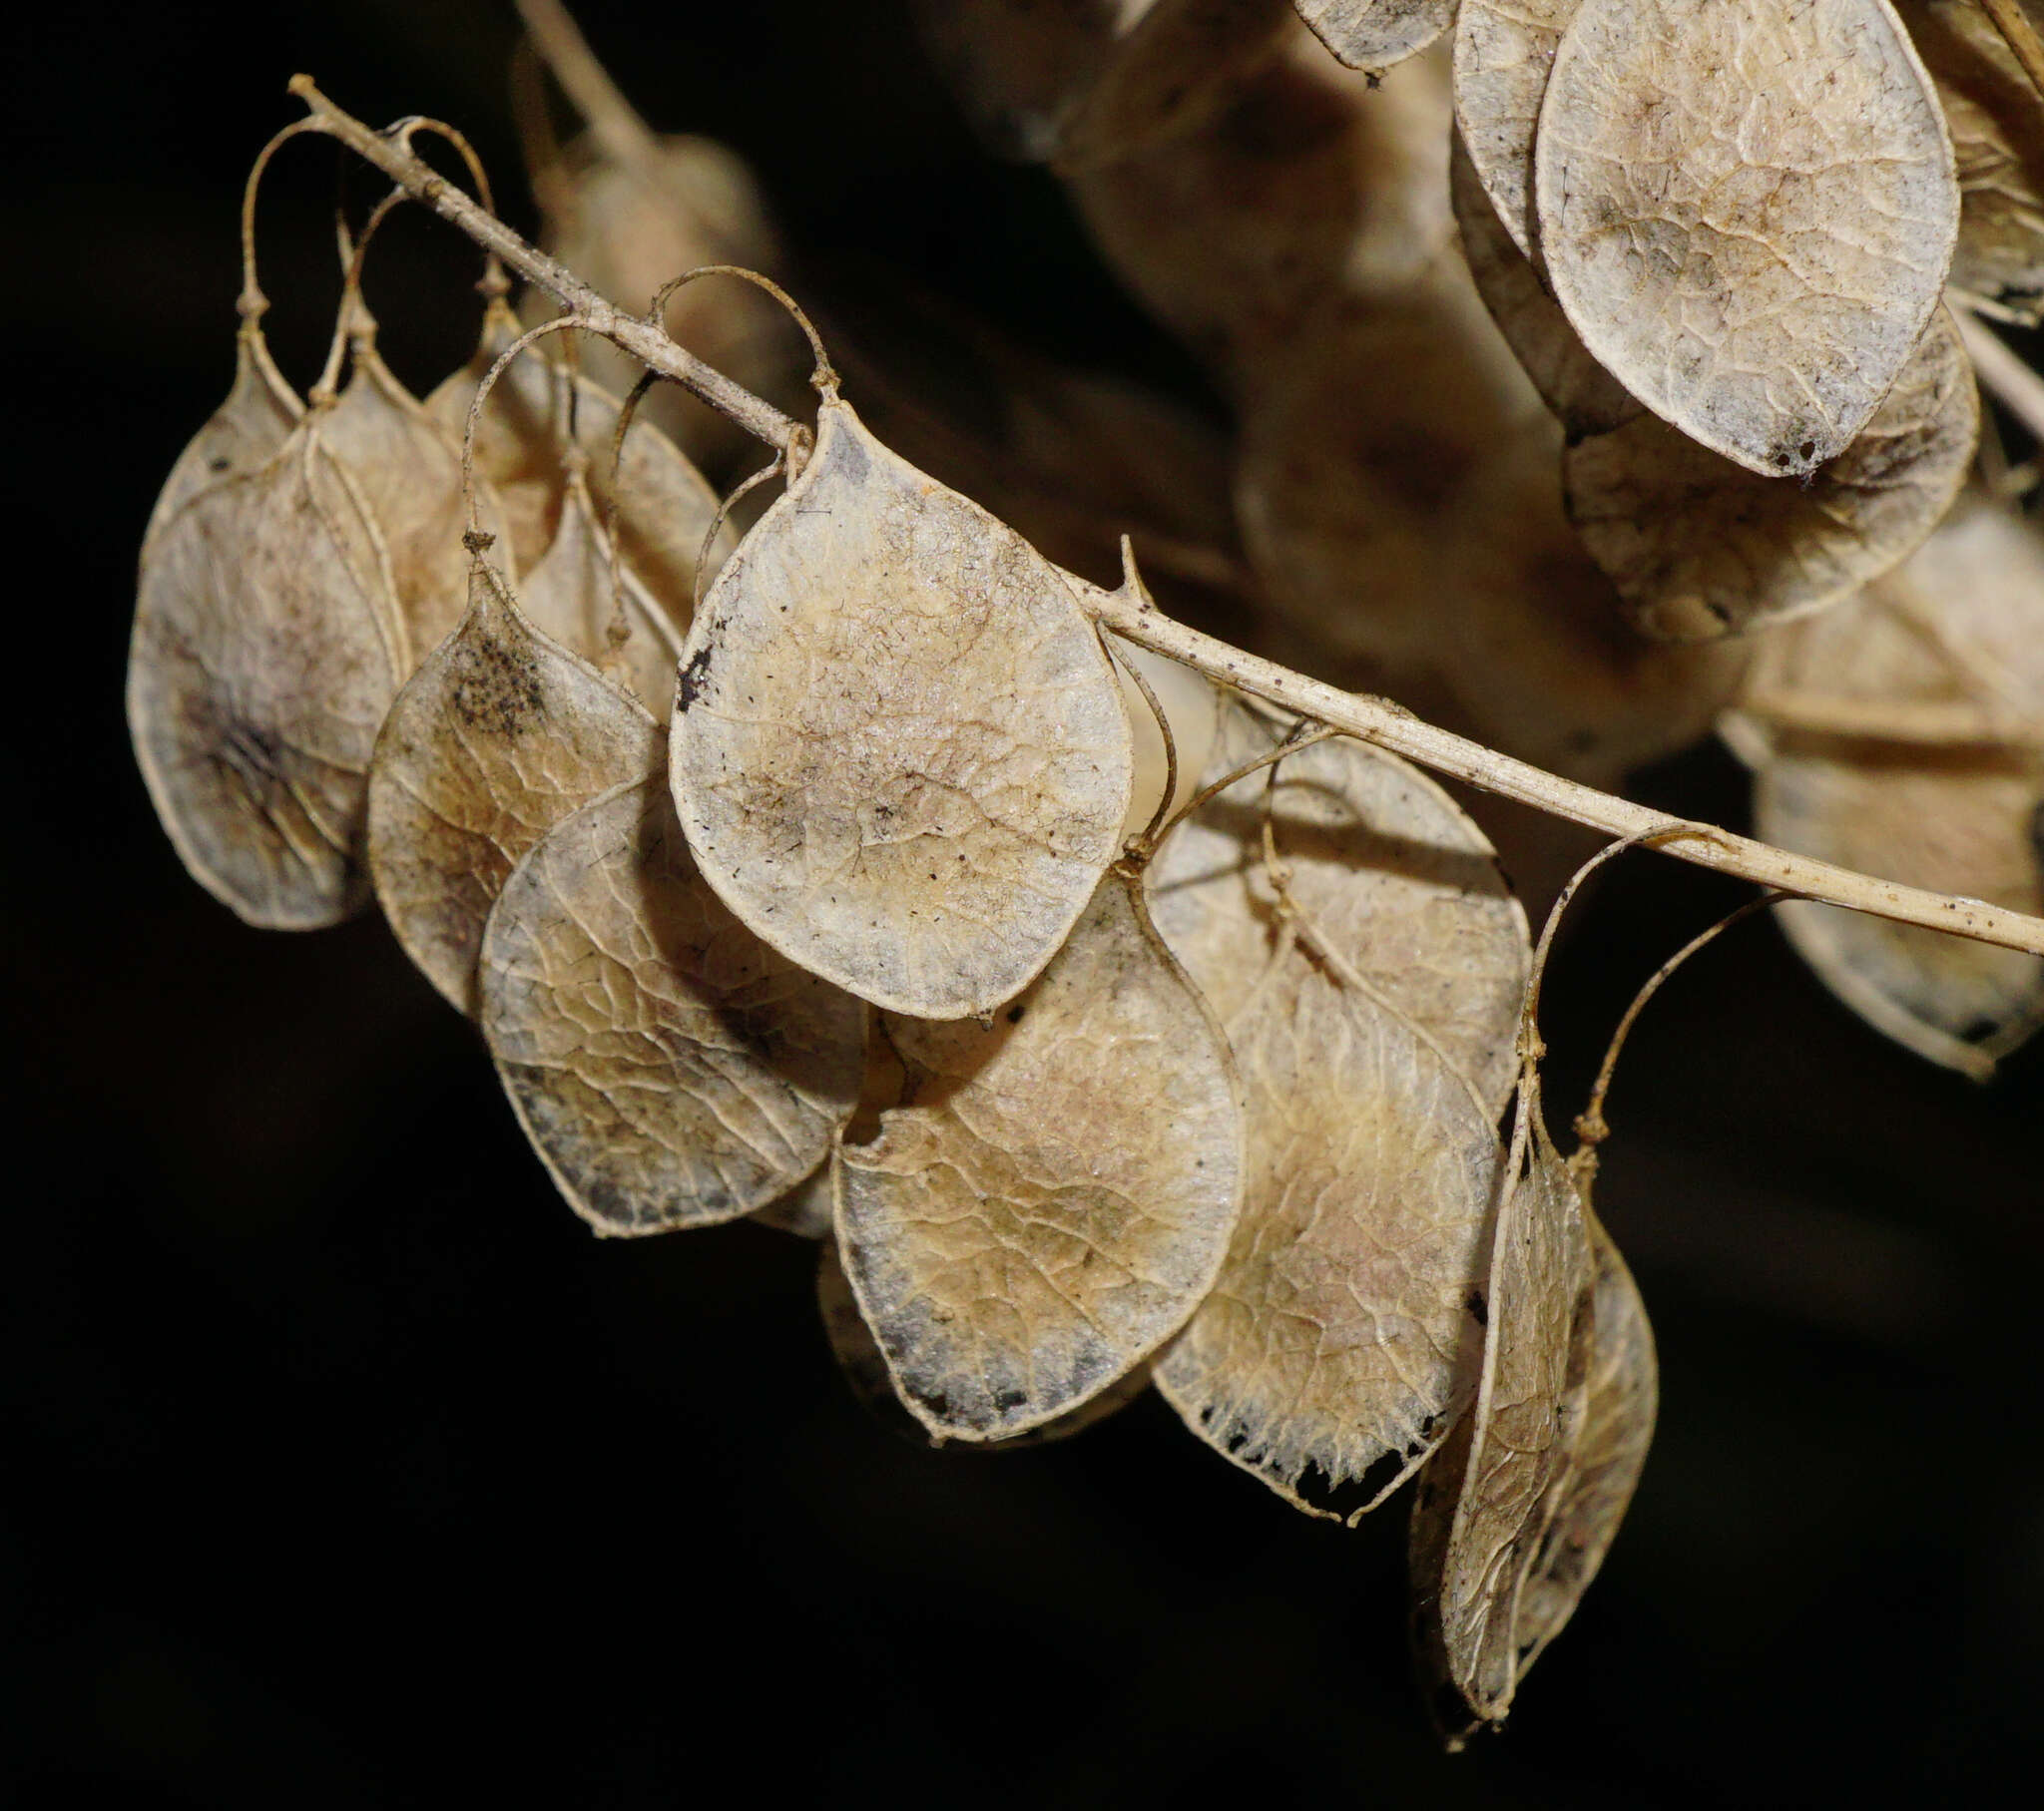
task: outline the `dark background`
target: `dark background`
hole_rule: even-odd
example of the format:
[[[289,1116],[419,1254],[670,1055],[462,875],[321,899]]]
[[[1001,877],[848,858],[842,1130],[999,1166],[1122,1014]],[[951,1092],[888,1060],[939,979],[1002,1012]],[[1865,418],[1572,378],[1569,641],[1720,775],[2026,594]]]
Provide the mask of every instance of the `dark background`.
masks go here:
[[[918,1453],[865,1419],[842,1391],[814,1319],[809,1248],[754,1226],[599,1245],[551,1194],[472,1036],[411,972],[377,922],[296,939],[246,931],[182,875],[130,762],[119,700],[136,547],[156,486],[230,377],[239,183],[301,68],[364,117],[436,112],[470,131],[527,225],[505,95],[509,10],[473,1],[321,0],[280,8],[89,4],[14,12],[6,30],[10,656],[0,951],[18,1078],[6,1094],[13,1176],[0,1243],[0,1799],[27,1807],[476,1804],[514,1792],[577,1807],[672,1804],[717,1788],[837,1803],[1038,1807],[1422,1803],[1432,1807],[1969,1803],[2044,1762],[2044,1475],[2036,1384],[2040,1051],[1979,1090],[1892,1050],[1821,995],[1766,924],[1745,928],[1672,985],[1642,1026],[1619,1085],[1601,1205],[1638,1268],[1662,1340],[1664,1420],[1639,1500],[1601,1584],[1525,1689],[1508,1735],[1456,1760],[1437,1753],[1404,1665],[1401,1501],[1352,1534],[1301,1519],[1199,1445],[1153,1400],[1065,1448],[995,1458]],[[896,7],[872,1],[641,7],[588,3],[589,32],[657,125],[721,136],[756,162],[795,244],[880,261],[1064,357],[1195,390],[1188,365],[1113,293],[1048,178],[981,162],[919,62]],[[1552,1098],[1564,1119],[1633,985],[1740,890],[1641,855],[1583,908],[1551,982]],[[299,147],[280,160],[261,226],[275,346],[304,384],[331,315],[331,154]],[[449,233],[399,215],[377,292],[391,362],[421,391],[466,354],[473,259]],[[1647,777],[1658,802],[1738,822],[1742,783],[1727,756],[1705,749]]]

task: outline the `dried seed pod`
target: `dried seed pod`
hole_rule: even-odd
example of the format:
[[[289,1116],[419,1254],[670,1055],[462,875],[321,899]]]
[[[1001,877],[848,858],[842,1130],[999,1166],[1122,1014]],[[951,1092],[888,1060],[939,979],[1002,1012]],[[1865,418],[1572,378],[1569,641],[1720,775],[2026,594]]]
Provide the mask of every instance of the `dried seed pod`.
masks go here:
[[[1458,130],[1477,180],[1504,230],[1522,255],[1534,257],[1537,235],[1533,205],[1534,142],[1541,107],[1558,44],[1582,0],[1460,0],[1453,54],[1454,109]]]
[[[1324,944],[1395,1012],[1423,1030],[1494,1112],[1509,1096],[1517,1071],[1511,1044],[1530,959],[1526,916],[1498,867],[1488,839],[1437,783],[1403,760],[1350,737],[1331,737],[1286,753],[1274,772],[1255,771],[1209,800],[1167,838],[1149,870],[1149,897],[1158,928],[1226,1024],[1236,1020],[1285,941],[1285,916],[1263,854],[1266,822],[1285,870],[1285,894]],[[1257,708],[1235,700],[1226,705],[1206,777],[1209,784],[1279,747],[1283,732]]]
[[[1513,239],[1485,192],[1460,130],[1455,135],[1450,165],[1450,194],[1465,258],[1480,297],[1529,379],[1572,439],[1608,432],[1643,414],[1643,407],[1588,350]]]
[[[1484,838],[1441,791],[1400,760],[1359,743],[1332,739],[1286,754],[1269,791],[1260,772],[1218,794],[1166,842],[1151,875],[1159,925],[1225,1019],[1246,1089],[1248,1169],[1242,1218],[1218,1285],[1156,1368],[1159,1388],[1196,1434],[1296,1506],[1316,1515],[1356,1517],[1377,1504],[1444,1435],[1466,1391],[1477,1324],[1469,1314],[1500,1157],[1491,1118],[1513,1075],[1511,1046],[1528,962],[1525,923]],[[1273,745],[1268,726],[1236,706],[1215,761]],[[1265,822],[1284,878],[1283,909],[1263,855]]]
[[[321,444],[321,412],[315,411],[290,430],[265,463],[196,491],[155,529],[144,551],[128,673],[127,710],[138,763],[164,826],[193,877],[248,922],[263,928],[311,929],[337,922],[357,911],[368,895],[360,866],[364,775],[377,732],[410,655],[379,536],[357,490]],[[258,442],[262,403],[218,434],[216,457],[246,458]]]
[[[1696,441],[1760,474],[1801,477],[1839,455],[1862,431],[1913,353],[1938,303],[1957,230],[1959,200],[1952,150],[1930,81],[1885,0],[1583,0],[1557,47],[1535,138],[1535,196],[1543,264],[1558,301],[1588,347],[1637,398]]]
[[[1961,199],[1961,217],[1949,281],[1983,311],[2029,326],[2044,318],[2044,100],[1978,0],[1896,0],[1897,11],[1932,77],[1953,142]]]
[[[790,964],[740,924],[701,880],[681,835],[662,775],[617,786],[554,824],[506,877],[482,938],[478,1018],[514,1111],[572,1208],[603,1234],[642,1234],[719,1223],[763,1208],[816,1169],[859,1099],[867,1010],[861,1002]]]
[[[1978,399],[1970,360],[1948,313],[1940,310],[1871,421],[1839,457],[1804,485],[1760,476],[1719,457],[1650,414],[1569,447],[1563,465],[1566,505],[1586,547],[1618,588],[1639,628],[1670,641],[1693,641],[1749,631],[1822,609],[1890,569],[1922,543],[1950,507],[1970,463],[1978,433]]]
[[[1191,128],[1223,101],[1233,79],[1267,52],[1291,17],[1285,0],[1077,0],[1049,9],[1032,0],[917,0],[916,10],[929,50],[981,135],[998,155],[1077,169],[1108,163]]]
[[[989,1024],[882,1019],[912,1079],[906,1105],[882,1115],[877,1138],[839,1150],[837,1225],[845,1269],[902,1400],[935,1437],[975,1441],[1006,1438],[1052,1422],[1114,1386],[1178,1330],[1214,1283],[1242,1202],[1242,1119],[1235,1068],[1214,1015],[1151,929],[1130,883],[1110,874],[1042,977]]]
[[[621,404],[595,382],[569,373],[537,355],[515,359],[495,382],[476,427],[475,471],[495,487],[524,577],[554,543],[566,504],[572,446],[580,451],[585,478],[599,516],[615,505],[622,559],[678,629],[690,622],[698,556],[720,501],[702,474],[650,420],[636,419],[625,438],[620,469],[613,480],[613,446]],[[491,302],[475,357],[436,388],[425,404],[428,413],[460,442],[480,384],[497,358],[520,336],[518,321],[500,300]],[[728,555],[736,538],[727,527],[712,548],[712,570]]]
[[[349,336],[350,377],[324,420],[325,444],[360,489],[382,534],[414,661],[425,657],[458,626],[466,612],[469,560],[461,538],[468,522],[459,446],[396,378],[375,348],[375,323],[355,298]],[[497,540],[499,557],[509,562],[514,554],[504,513],[486,477],[475,478],[477,524]]]
[[[1454,23],[1458,0],[1293,0],[1297,13],[1335,57],[1353,69],[1381,71],[1427,48]]]
[[[816,1287],[819,1310],[832,1353],[856,1401],[891,1431],[922,1446],[939,1444],[898,1395],[886,1359],[862,1317],[833,1238],[826,1237],[819,1252]],[[1125,1408],[1151,1386],[1149,1366],[1140,1366],[1068,1413],[1008,1439],[979,1442],[964,1451],[998,1452],[1036,1447],[1071,1437]],[[827,1164],[820,1173],[828,1180],[832,1172]]]
[[[1902,881],[1939,886],[2029,912],[2044,909],[2044,854],[2036,831],[2044,801],[2044,539],[2029,523],[1977,500],[1963,505],[1910,561],[1847,604],[1772,639],[1751,679],[1734,745],[1756,763],[1756,832],[1783,846]],[[1876,1028],[1926,1059],[1982,1079],[2044,1023],[2044,963],[2037,958],[1800,902],[1777,909],[1785,933],[1831,991]]]
[[[613,597],[612,551],[596,517],[596,508],[580,471],[570,477],[554,543],[524,581],[520,603],[528,620],[555,641],[600,670],[613,672],[651,712],[664,713],[672,703],[681,649],[681,634],[630,569],[619,566],[617,598]],[[626,631],[622,641],[614,642],[617,627]]]
[[[1691,745],[1709,733],[1718,713],[1736,696],[1752,644],[1734,637],[1687,645],[1646,640],[1630,623],[1614,586],[1592,560],[1563,512],[1559,471],[1563,432],[1545,416],[1526,424],[1473,472],[1438,520],[1447,578],[1435,655],[1442,678],[1482,740],[1511,754],[1606,788],[1620,787],[1630,769]],[[1523,891],[1529,874],[1514,861],[1512,870]]]
[[[1518,1112],[1532,1122],[1525,1165],[1509,1184],[1498,1211],[1483,1301],[1486,1327],[1480,1382],[1466,1428],[1430,1463],[1414,1508],[1411,1538],[1415,1637],[1444,1707],[1459,1702],[1480,1723],[1503,1720],[1522,1672],[1519,1609],[1526,1581],[1539,1561],[1557,1487],[1564,1487],[1581,1440],[1589,1387],[1596,1279],[1587,1227],[1575,1181],[1544,1130],[1537,1079],[1528,1074]],[[1466,1719],[1446,1709],[1441,1720],[1451,1737]]]
[[[237,336],[235,376],[228,397],[178,456],[152,511],[144,541],[144,559],[161,528],[198,492],[225,479],[252,474],[271,459],[303,412],[303,406],[272,361],[259,325],[259,307],[245,314]]]
[[[1123,826],[1125,838],[1143,834],[1163,806],[1166,783],[1175,778],[1169,809],[1178,810],[1191,800],[1209,760],[1220,725],[1221,695],[1212,682],[1192,669],[1129,644],[1116,642],[1112,648],[1133,736],[1134,770],[1130,807]],[[1161,708],[1171,734],[1170,758],[1152,697]],[[1131,674],[1140,675],[1151,695],[1147,696]]]
[[[555,823],[589,799],[658,770],[663,754],[661,725],[635,700],[526,621],[501,579],[479,559],[472,574],[470,611],[460,628],[423,662],[399,694],[376,740],[368,787],[368,856],[379,900],[402,947],[444,997],[471,1017],[477,1008],[477,959],[491,907],[511,870]]]
[[[1594,1279],[1589,1318],[1588,1373],[1583,1416],[1566,1477],[1553,1497],[1548,1522],[1537,1554],[1521,1585],[1512,1634],[1520,1679],[1565,1625],[1600,1569],[1634,1496],[1652,1441],[1658,1410],[1658,1363],[1651,1324],[1637,1286],[1615,1243],[1584,1197],[1582,1207],[1590,1242]],[[1585,1330],[1578,1326],[1571,1349],[1581,1348]]]
[[[1369,296],[1393,291],[1422,276],[1447,248],[1453,233],[1441,183],[1449,113],[1446,75],[1438,55],[1421,56],[1391,72],[1378,83],[1334,64],[1309,34],[1299,30],[1241,87],[1228,109],[1199,130],[1145,153],[1072,177],[1069,189],[1101,253],[1146,309],[1240,390],[1254,367],[1301,342],[1300,322],[1333,295]]]
[[[1054,567],[978,506],[932,482],[871,437],[844,403],[826,396],[811,457],[724,568],[689,636],[673,721],[671,768],[681,818],[704,874],[748,924],[802,965],[889,1010],[947,1019],[988,1012],[1024,988],[1052,957],[1118,851],[1131,793],[1132,739],[1118,684],[1094,631]]]

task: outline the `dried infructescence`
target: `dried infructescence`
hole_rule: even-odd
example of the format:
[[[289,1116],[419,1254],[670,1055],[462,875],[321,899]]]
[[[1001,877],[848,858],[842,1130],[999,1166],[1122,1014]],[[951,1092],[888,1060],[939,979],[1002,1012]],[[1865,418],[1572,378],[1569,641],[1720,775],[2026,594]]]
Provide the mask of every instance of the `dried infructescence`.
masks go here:
[[[491,907],[514,866],[560,818],[613,787],[657,773],[663,758],[662,726],[628,693],[535,628],[519,610],[506,582],[479,557],[472,572],[470,611],[460,628],[420,666],[391,707],[376,744],[368,785],[368,855],[378,899],[400,944],[440,993],[465,1014],[476,1011],[478,956]]]
[[[513,1108],[571,1205],[601,1233],[644,1234],[738,1218],[779,1197],[824,1161],[857,1102],[864,1065],[866,1006],[785,960],[739,923],[694,870],[662,776],[656,774],[607,792],[554,825],[509,875],[490,915],[481,950],[480,1021]]]
[[[1103,879],[1083,916],[1036,984],[984,1024],[883,1017],[880,1025],[909,1071],[905,1104],[882,1114],[876,1138],[840,1149],[836,1173],[838,1235],[846,1273],[903,1401],[935,1437],[979,1441],[1019,1435],[1077,1409],[1152,1357],[1212,1289],[1243,1202],[1243,1123],[1236,1069],[1217,1020],[1150,926],[1133,882],[1116,873]]]
[[[813,454],[712,586],[687,645],[672,729],[671,767],[681,818],[706,877],[753,928],[804,966],[888,1010],[950,1019],[991,1011],[1032,981],[1058,948],[1118,852],[1133,780],[1130,730],[1116,679],[1095,633],[1057,571],[996,519],[917,472],[866,433],[846,404],[825,397]]]

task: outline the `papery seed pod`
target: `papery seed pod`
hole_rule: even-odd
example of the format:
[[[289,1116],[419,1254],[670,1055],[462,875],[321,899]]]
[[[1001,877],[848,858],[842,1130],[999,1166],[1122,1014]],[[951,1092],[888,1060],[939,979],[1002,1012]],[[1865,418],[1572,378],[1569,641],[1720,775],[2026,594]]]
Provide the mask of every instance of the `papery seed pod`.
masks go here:
[[[1290,20],[1286,0],[1073,0],[1049,9],[1031,0],[920,0],[916,10],[931,53],[980,134],[998,155],[1077,170],[1112,162],[1195,126],[1224,98],[1233,79],[1264,56]]]
[[[621,405],[609,392],[535,354],[512,360],[492,387],[477,425],[474,467],[497,491],[524,576],[546,555],[558,532],[576,452],[600,520],[614,506],[623,561],[679,630],[690,622],[700,550],[718,508],[718,497],[699,471],[650,420],[634,419],[617,462],[613,450]],[[465,434],[475,397],[491,366],[521,335],[517,319],[499,300],[491,302],[475,357],[436,388],[425,404],[428,413],[458,440]],[[711,547],[713,571],[736,543],[728,528]]]
[[[662,775],[618,786],[554,824],[509,874],[490,914],[480,958],[479,1018],[499,1075],[522,1125],[572,1207],[601,1234],[641,1234],[712,1224],[748,1214],[782,1195],[822,1161],[858,1102],[867,1014],[863,1004],[790,964],[744,928],[701,880],[686,849]]]
[[[364,779],[374,738],[410,657],[379,535],[357,491],[322,443],[322,410],[302,418],[261,465],[195,491],[156,528],[144,549],[128,674],[127,708],[136,756],[161,820],[193,877],[247,921],[263,928],[310,929],[338,922],[359,909],[368,894],[361,865]],[[257,443],[239,422],[218,441],[234,448],[208,457],[247,457]]]
[[[401,383],[375,349],[376,325],[357,297],[351,298],[350,375],[324,420],[325,442],[359,488],[382,533],[414,661],[431,652],[458,626],[466,612],[469,559],[461,540],[470,515],[462,483],[460,448]],[[496,540],[498,556],[508,563],[515,558],[504,513],[486,476],[474,478],[476,525]]]
[[[705,876],[752,928],[804,966],[884,1008],[942,1019],[987,1013],[1028,985],[1058,948],[1116,855],[1129,806],[1133,753],[1121,692],[1094,630],[1056,570],[993,517],[927,478],[868,435],[846,404],[825,396],[812,456],[722,571],[689,635],[672,723],[671,772],[682,822]]]
[[[1454,108],[1458,134],[1467,149],[1472,171],[1502,227],[1523,257],[1537,255],[1533,196],[1533,149],[1540,110],[1558,44],[1582,0],[1461,0],[1457,16],[1453,61]]]
[[[940,1444],[898,1395],[884,1355],[864,1321],[843,1267],[834,1238],[826,1238],[818,1254],[816,1289],[818,1306],[831,1351],[856,1401],[893,1433],[924,1447]],[[1112,1385],[1068,1413],[1011,1438],[964,1444],[959,1451],[995,1453],[1042,1446],[1079,1434],[1128,1406],[1150,1388],[1150,1368],[1140,1365]]]
[[[678,628],[629,569],[619,566],[614,599],[612,551],[596,518],[596,507],[580,472],[571,475],[555,539],[544,558],[526,575],[521,602],[528,620],[560,644],[599,669],[613,672],[651,712],[662,715],[672,703],[682,641]]]
[[[557,821],[603,792],[659,771],[664,751],[661,726],[633,697],[535,628],[518,608],[503,580],[479,558],[472,572],[470,609],[460,628],[423,662],[398,695],[376,740],[368,788],[368,855],[379,901],[401,946],[446,1000],[471,1017],[476,1010],[477,960],[490,910],[513,867]]]
[[[876,1138],[839,1149],[836,1220],[844,1267],[901,1399],[936,1438],[982,1441],[1020,1435],[1066,1415],[1112,1388],[1176,1333],[1214,1283],[1242,1202],[1243,1162],[1240,1088],[1218,1022],[1151,928],[1131,881],[1110,873],[1041,978],[988,1022],[881,1019],[911,1078],[903,1106],[882,1114]]]
[[[1455,20],[1458,0],[1294,0],[1295,10],[1334,56],[1353,69],[1379,72],[1423,50],[1443,34]]]
[[[1951,145],[1928,77],[1885,0],[1820,0],[1790,8],[1773,0],[1584,0],[1561,35],[1542,105],[1534,152],[1538,241],[1546,275],[1572,326],[1627,389],[1691,439],[1761,475],[1802,477],[1831,461],[1858,437],[1909,359],[1938,305],[1958,224],[1959,198]]]
[[[178,457],[153,508],[145,537],[144,555],[164,524],[199,491],[229,478],[251,474],[269,460],[301,415],[304,407],[274,364],[259,326],[260,305],[245,311],[237,337],[235,377],[228,396]]]

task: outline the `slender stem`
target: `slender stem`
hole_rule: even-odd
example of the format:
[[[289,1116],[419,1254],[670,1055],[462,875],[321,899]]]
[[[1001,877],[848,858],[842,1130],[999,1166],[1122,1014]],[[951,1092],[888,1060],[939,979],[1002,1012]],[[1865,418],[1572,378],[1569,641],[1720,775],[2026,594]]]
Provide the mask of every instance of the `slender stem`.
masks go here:
[[[551,294],[585,325],[680,385],[768,445],[784,452],[797,435],[799,424],[676,344],[665,332],[615,305],[564,265],[528,243],[400,144],[333,106],[306,75],[292,78],[289,91],[306,105],[313,127],[337,139],[527,280]]]
[[[616,162],[642,170],[650,169],[659,156],[658,140],[591,50],[576,21],[558,0],[516,0],[517,10],[535,50],[583,116],[604,151]]]
[[[2022,10],[2019,0],[1980,0],[1983,7],[2040,95],[2044,97],[2044,41]]]
[[[1973,361],[1979,381],[2037,441],[2044,442],[2044,382],[2001,337],[1965,307],[1953,310],[1964,344]]]
[[[1136,596],[1109,592],[1066,573],[1076,600],[1097,623],[1140,646],[1288,710],[1491,792],[1621,838],[1646,839],[1673,856],[1781,891],[2044,957],[2044,920],[1979,901],[1907,887],[1798,855],[1702,823],[1679,819],[1553,774],[1426,723],[1391,701],[1337,689],[1177,623]],[[803,446],[808,430],[681,348],[661,330],[617,307],[562,264],[530,245],[409,152],[337,108],[302,74],[288,84],[317,127],[354,151],[518,273],[551,293],[581,321],[782,453]]]

